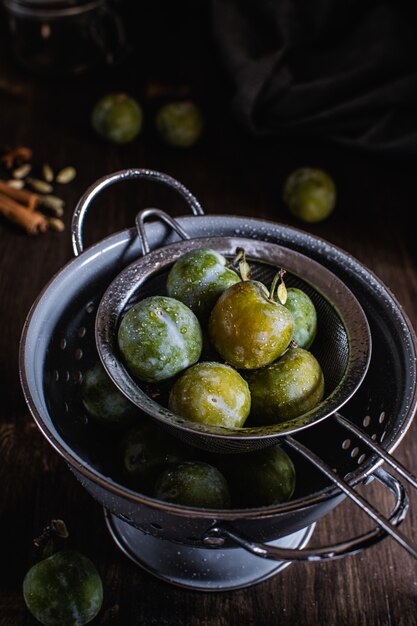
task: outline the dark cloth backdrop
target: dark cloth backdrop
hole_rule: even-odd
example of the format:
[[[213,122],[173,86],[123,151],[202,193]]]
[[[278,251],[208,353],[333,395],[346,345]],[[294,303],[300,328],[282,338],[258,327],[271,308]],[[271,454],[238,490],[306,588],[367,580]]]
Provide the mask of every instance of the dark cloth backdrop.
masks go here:
[[[234,109],[245,125],[255,134],[305,135],[314,134],[346,144],[387,152],[417,154],[417,21],[412,3],[401,0],[211,0],[211,14],[215,43],[232,84]]]

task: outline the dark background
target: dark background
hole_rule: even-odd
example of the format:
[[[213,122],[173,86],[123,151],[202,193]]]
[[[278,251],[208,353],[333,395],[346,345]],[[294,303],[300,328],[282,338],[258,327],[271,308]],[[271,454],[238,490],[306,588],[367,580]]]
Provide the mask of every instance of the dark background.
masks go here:
[[[53,516],[66,519],[74,541],[96,564],[104,580],[105,596],[102,610],[94,623],[157,626],[248,624],[397,625],[414,626],[417,605],[416,596],[415,561],[390,539],[365,553],[337,562],[292,566],[273,579],[247,590],[211,595],[179,590],[158,581],[131,564],[117,549],[106,531],[101,508],[81,487],[38,432],[25,406],[18,379],[18,344],[25,316],[42,287],[72,256],[69,233],[72,209],[85,188],[104,174],[128,167],[145,167],[165,172],[184,182],[201,201],[207,213],[232,214],[262,217],[302,228],[347,250],[377,274],[396,295],[415,327],[417,320],[417,275],[414,218],[416,202],[414,156],[396,156],[344,147],[319,137],[310,135],[258,137],[251,136],[231,111],[232,87],[214,46],[208,3],[159,2],[123,4],[133,53],[118,68],[98,68],[82,77],[37,77],[18,67],[13,57],[2,13],[0,21],[0,143],[6,146],[26,145],[33,149],[35,163],[49,162],[55,169],[71,164],[77,168],[78,177],[59,194],[66,200],[65,232],[29,237],[0,217],[0,382],[0,625],[11,626],[35,623],[24,606],[21,591],[22,578],[35,559],[30,542]],[[153,115],[161,100],[147,97],[150,84],[189,85],[193,98],[201,105],[208,123],[202,140],[191,150],[179,151],[160,143],[152,124]],[[327,221],[314,225],[303,225],[290,216],[282,201],[282,183],[294,168],[306,165],[322,167],[332,175],[338,188],[337,208]],[[107,202],[87,219],[87,243],[133,224],[136,211],[152,204],[181,215],[184,206],[168,194],[146,184],[106,193]],[[145,124],[141,137],[125,147],[116,147],[98,140],[88,122],[93,104],[106,92],[127,91],[144,105]],[[366,530],[370,524],[354,506],[345,502],[318,524],[313,541],[317,545]],[[415,469],[416,428],[412,426],[397,455],[406,465]],[[415,497],[404,527],[407,534],[415,535],[416,524]],[[377,487],[367,488],[383,508],[389,503]]]

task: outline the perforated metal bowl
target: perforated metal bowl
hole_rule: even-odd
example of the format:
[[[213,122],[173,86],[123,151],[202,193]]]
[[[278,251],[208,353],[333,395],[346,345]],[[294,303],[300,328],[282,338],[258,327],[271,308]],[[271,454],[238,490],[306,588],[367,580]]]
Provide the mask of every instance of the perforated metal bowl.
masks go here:
[[[337,417],[332,417],[286,441],[297,469],[298,485],[293,501],[273,507],[224,511],[210,511],[169,504],[145,497],[127,488],[114,470],[110,459],[114,452],[114,438],[103,435],[85,415],[80,399],[80,384],[83,374],[97,358],[94,334],[95,311],[110,282],[130,263],[140,256],[142,252],[136,229],[130,229],[107,238],[84,252],[78,247],[79,256],[64,267],[42,292],[30,312],[23,331],[20,358],[22,385],[28,405],[38,425],[51,445],[64,457],[71,469],[90,493],[111,513],[141,535],[181,544],[185,548],[225,547],[238,544],[260,556],[282,560],[332,558],[356,551],[380,540],[389,532],[402,542],[397,525],[405,518],[407,499],[402,485],[379,467],[383,461],[379,454],[371,449]],[[179,218],[179,222],[191,237],[242,237],[275,243],[308,255],[332,271],[354,292],[366,314],[373,338],[373,354],[365,380],[343,409],[353,429],[359,427],[386,452],[393,452],[409,427],[416,408],[416,366],[415,335],[401,308],[383,284],[368,270],[346,253],[319,239],[297,230],[261,220],[229,216],[199,216]],[[371,476],[382,480],[395,494],[396,502],[388,522],[377,513],[378,526],[364,535],[336,545],[312,550],[290,550],[259,545],[259,543],[290,535],[317,521],[347,495],[356,494],[354,487]],[[176,235],[162,223],[149,223],[147,229],[150,244],[155,248],[175,242]],[[303,450],[307,446],[313,456],[324,460],[332,476],[311,466],[305,459]],[[118,179],[116,174],[104,179],[108,185]],[[143,171],[130,171],[130,176],[144,177]]]

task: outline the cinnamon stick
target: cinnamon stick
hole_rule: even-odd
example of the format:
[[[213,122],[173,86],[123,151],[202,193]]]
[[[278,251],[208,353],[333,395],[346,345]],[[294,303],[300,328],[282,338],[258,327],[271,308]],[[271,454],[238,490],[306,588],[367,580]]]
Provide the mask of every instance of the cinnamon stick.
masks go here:
[[[38,194],[22,189],[15,189],[9,185],[4,181],[0,180],[0,192],[9,197],[15,200],[19,203],[26,205],[28,210],[33,211],[37,206],[39,202],[39,198]]]
[[[7,148],[6,151],[1,158],[2,163],[3,162],[7,169],[11,169],[16,166],[29,161],[32,159],[32,150],[29,148],[23,146],[19,146],[14,148]]]
[[[0,192],[0,214],[24,229],[29,234],[35,234],[38,232],[45,232],[48,228],[48,221],[46,217],[40,213],[34,210],[31,211],[27,208],[6,195]]]

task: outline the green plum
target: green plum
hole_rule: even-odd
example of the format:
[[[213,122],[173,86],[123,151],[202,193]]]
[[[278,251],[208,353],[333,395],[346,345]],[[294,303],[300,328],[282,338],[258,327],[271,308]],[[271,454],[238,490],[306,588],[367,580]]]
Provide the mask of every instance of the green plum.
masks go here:
[[[156,478],[167,465],[184,461],[185,447],[179,441],[165,433],[149,422],[144,422],[131,428],[122,439],[121,452],[124,474],[130,486],[140,492],[148,495],[152,491]]]
[[[306,350],[301,348],[289,348],[281,358],[265,368],[252,372],[248,372],[245,377],[249,385],[252,402],[251,415],[256,423],[262,425],[273,424],[295,418],[311,410],[322,400],[324,392],[324,378],[320,365],[314,356]]]
[[[177,504],[199,508],[218,509],[230,508],[230,495],[227,483],[221,472],[211,465],[200,462],[185,462],[169,468],[160,475],[155,486],[154,497],[158,499]]]
[[[268,449],[252,453],[235,455],[224,462],[223,472],[228,481],[232,498],[233,505],[239,508],[259,507],[275,505],[290,500],[295,488],[296,475],[293,463],[279,444]]]
[[[293,338],[298,347],[308,349],[313,342],[317,331],[317,315],[315,307],[309,296],[301,290],[296,288],[287,288],[287,299],[284,306],[291,312],[294,322],[294,329]]]
[[[167,278],[167,289],[168,295],[185,303],[197,316],[202,321],[206,320],[218,298],[226,288],[240,281],[239,275],[232,269],[226,267],[227,262],[224,256],[213,250],[203,248],[185,253],[172,267]]]
[[[324,171],[320,169],[304,167],[298,169],[291,174],[287,179],[284,186],[284,200],[293,215],[303,221],[312,223],[321,221],[328,217],[335,207],[336,199],[336,187],[331,177]]]
[[[91,621],[99,612],[102,604],[103,596],[102,581],[94,565],[88,558],[76,551],[67,550],[58,552],[34,565],[26,574],[23,584],[23,593],[25,602],[29,610],[36,619],[46,626],[81,626]]]
[[[138,410],[118,389],[111,380],[100,361],[97,361],[93,367],[84,373],[81,391],[81,397],[84,407],[98,424],[112,428],[123,428],[131,424],[138,412]]]
[[[122,320],[118,332],[118,345],[125,363],[130,373],[140,380],[147,382],[154,382],[168,379],[174,376],[186,368],[198,361],[202,350],[202,334],[200,325],[196,316],[187,306],[175,299],[163,296],[152,296],[141,301],[129,310]]]
[[[214,362],[202,362],[186,370],[178,379],[172,387],[169,398],[169,408],[175,413],[189,420],[210,425],[232,428],[237,428],[243,425],[250,412],[250,395],[247,383],[232,367]]]
[[[115,144],[124,144],[132,141],[140,132],[142,127],[143,115],[141,107],[136,100],[123,93],[113,93],[105,96],[97,102],[93,110],[91,119],[93,127],[100,136]]]
[[[230,287],[222,293],[214,307],[209,320],[209,333],[214,346],[227,363],[237,368],[244,369],[254,369],[266,366],[279,357],[289,345],[293,335],[294,325],[291,313],[281,304],[271,299],[265,286],[257,281],[248,280],[236,284]]]
[[[159,133],[163,140],[174,147],[186,148],[195,144],[202,134],[204,123],[203,116],[198,106],[191,101],[180,101],[168,103],[160,107],[156,115],[156,126]]]

